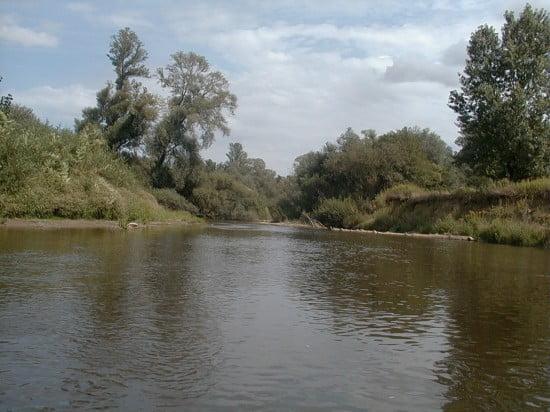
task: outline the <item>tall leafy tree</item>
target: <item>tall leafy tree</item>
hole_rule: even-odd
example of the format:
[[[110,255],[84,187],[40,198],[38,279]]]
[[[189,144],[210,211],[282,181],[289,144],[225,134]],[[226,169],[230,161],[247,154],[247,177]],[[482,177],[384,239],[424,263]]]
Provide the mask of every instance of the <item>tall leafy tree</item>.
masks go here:
[[[229,150],[226,156],[228,159],[228,163],[232,164],[236,164],[243,167],[248,165],[248,156],[241,143],[229,143]]]
[[[225,155],[228,159],[226,166],[227,170],[238,174],[242,174],[246,173],[251,163],[247,153],[243,148],[242,144],[238,143],[229,143],[229,152]]]
[[[108,56],[114,66],[117,77],[115,82],[117,91],[123,88],[124,83],[132,78],[139,77],[149,77],[149,69],[143,64],[149,56],[138,36],[130,28],[126,27],[113,36],[110,45],[110,50]]]
[[[518,19],[513,12],[506,12],[501,38],[491,26],[482,26],[472,34],[468,48],[468,57],[464,71],[460,76],[461,89],[450,92],[449,105],[458,115],[457,122],[460,129],[460,136],[456,142],[462,148],[457,155],[458,161],[469,166],[476,175],[515,180],[550,175],[550,18],[547,11],[534,9],[527,4]]]
[[[153,158],[153,183],[157,186],[175,185],[183,194],[190,194],[197,178],[196,169],[201,164],[199,150],[209,147],[214,140],[217,131],[227,136],[230,132],[225,113],[233,114],[237,106],[237,97],[229,91],[229,83],[221,72],[212,70],[206,58],[192,52],[186,53],[180,51],[171,56],[172,62],[165,67],[156,70],[161,86],[170,90],[171,96],[167,103],[167,110],[156,129],[149,146],[149,150]],[[174,174],[174,166],[188,171],[178,176]]]
[[[149,93],[137,79],[149,76],[149,72],[144,63],[148,55],[138,37],[129,27],[119,30],[117,34],[112,36],[108,57],[112,62],[116,75],[114,84],[110,82],[97,93],[97,106],[83,109],[82,120],[76,120],[77,132],[89,124],[95,124],[102,130],[109,146],[116,151],[130,150],[139,146],[150,129],[152,123],[157,117],[158,113],[156,97]]]
[[[313,211],[324,199],[337,198],[350,198],[359,203],[369,198],[374,198],[379,192],[397,184],[410,183],[431,189],[439,189],[456,185],[459,175],[452,163],[452,151],[438,135],[428,129],[405,127],[379,136],[372,130],[363,130],[359,136],[350,128],[337,138],[337,145],[327,143],[322,151],[308,153],[297,158],[294,165],[295,181],[301,193],[299,206],[304,210]]]

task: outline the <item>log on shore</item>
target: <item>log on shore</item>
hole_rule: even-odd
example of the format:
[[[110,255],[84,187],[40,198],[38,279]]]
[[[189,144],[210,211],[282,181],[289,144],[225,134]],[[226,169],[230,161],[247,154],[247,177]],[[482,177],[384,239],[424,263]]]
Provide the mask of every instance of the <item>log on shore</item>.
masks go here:
[[[345,232],[360,233],[364,233],[386,235],[418,238],[439,239],[453,240],[472,241],[476,240],[471,236],[458,235],[448,234],[433,234],[411,233],[389,232],[384,232],[373,230],[353,229],[331,228],[331,230]]]

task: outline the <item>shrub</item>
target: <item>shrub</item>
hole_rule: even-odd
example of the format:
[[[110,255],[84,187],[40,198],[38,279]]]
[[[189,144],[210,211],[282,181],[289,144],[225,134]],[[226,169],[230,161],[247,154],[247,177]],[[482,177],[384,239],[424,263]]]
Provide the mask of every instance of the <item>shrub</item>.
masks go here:
[[[342,199],[330,198],[322,201],[319,206],[314,212],[314,217],[326,226],[344,228],[352,228],[356,226],[361,222],[362,216],[353,200],[349,198]]]
[[[429,193],[429,191],[418,186],[413,184],[408,183],[406,184],[400,184],[392,187],[383,191],[377,195],[375,199],[375,203],[376,207],[381,208],[394,202],[400,203],[413,198]]]
[[[158,203],[170,210],[179,211],[186,211],[192,214],[198,214],[199,212],[198,208],[184,197],[182,196],[173,189],[163,188],[165,189],[153,189],[152,192]]]
[[[153,220],[177,219],[193,220],[187,213],[170,214],[161,207],[154,198],[136,178],[134,173],[126,163],[108,148],[101,133],[95,128],[86,128],[78,134],[52,127],[39,121],[28,108],[15,107],[8,118],[3,113],[0,119],[0,217],[35,217],[44,218],[53,217],[118,220],[122,225],[133,220],[145,222]],[[178,200],[178,206],[188,206],[184,198]]]
[[[210,174],[204,179],[198,187],[193,190],[192,201],[198,208],[201,214],[207,217],[215,219],[240,220],[268,220],[271,218],[265,197],[255,190],[250,188],[237,180],[229,174],[225,172],[215,172]]]
[[[507,244],[519,246],[545,246],[550,240],[550,235],[549,231],[540,226],[511,220],[507,220],[495,219],[480,230],[479,237],[486,242],[503,244]]]

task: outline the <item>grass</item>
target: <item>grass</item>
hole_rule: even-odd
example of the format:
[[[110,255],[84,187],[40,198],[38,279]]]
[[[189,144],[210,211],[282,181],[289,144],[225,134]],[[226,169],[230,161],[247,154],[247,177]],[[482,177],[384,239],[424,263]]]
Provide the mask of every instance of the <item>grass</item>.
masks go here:
[[[479,190],[465,188],[452,192],[429,192],[422,190],[415,191],[411,186],[406,190],[398,187],[382,193],[374,200],[377,207],[357,228],[384,231],[430,233],[445,233],[472,236],[485,242],[523,246],[548,246],[550,242],[550,178],[514,183],[504,182],[496,183],[490,188]]]
[[[93,129],[87,129],[76,135],[69,131],[57,129],[43,124],[29,114],[23,122],[8,118],[1,112],[0,122],[0,219],[13,218],[55,218],[78,219],[101,219],[118,221],[121,227],[132,221],[143,222],[175,220],[200,221],[182,206],[187,206],[185,199],[176,197],[177,193],[156,193],[162,199],[170,198],[179,206],[169,211],[160,204],[152,193],[136,178],[135,174],[125,162],[108,149],[100,133]]]
[[[362,217],[354,201],[348,198],[342,199],[331,198],[322,201],[317,209],[313,213],[314,217],[327,227],[351,228],[360,223]]]

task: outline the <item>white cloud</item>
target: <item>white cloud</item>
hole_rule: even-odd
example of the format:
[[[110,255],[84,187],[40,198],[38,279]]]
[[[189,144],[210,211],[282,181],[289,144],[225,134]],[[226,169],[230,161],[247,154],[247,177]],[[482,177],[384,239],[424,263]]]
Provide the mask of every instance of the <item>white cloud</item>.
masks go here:
[[[446,65],[453,66],[458,66],[463,67],[465,64],[467,53],[468,41],[462,40],[458,42],[451,45],[444,51],[443,56],[443,61]]]
[[[70,2],[66,5],[69,10],[76,12],[83,13],[91,13],[95,11],[95,7],[92,5],[88,3],[84,2]]]
[[[58,45],[58,39],[54,36],[45,32],[35,30],[19,25],[15,17],[10,15],[0,16],[0,39],[10,43],[13,43],[25,46],[32,46],[55,47]]]
[[[240,98],[236,117],[231,120],[232,134],[229,138],[220,140],[204,155],[211,156],[217,161],[224,161],[229,141],[239,141],[251,157],[263,157],[267,165],[282,174],[291,173],[293,161],[297,156],[312,150],[319,150],[325,142],[332,141],[349,126],[357,129],[374,128],[380,133],[407,126],[431,127],[451,144],[457,135],[452,113],[446,106],[449,90],[457,85],[456,67],[451,67],[439,62],[452,40],[456,43],[457,37],[454,32],[444,34],[411,26],[364,27],[360,26],[339,26],[335,24],[306,24],[292,25],[278,23],[254,28],[241,28],[210,33],[202,40],[240,68],[230,78],[232,91]],[[411,50],[419,53],[411,56]]]
[[[228,143],[232,141],[240,141],[251,157],[261,157],[266,161],[267,167],[274,168],[281,174],[291,173],[294,160],[297,156],[312,150],[319,150],[325,142],[332,141],[349,126],[359,130],[366,128],[374,128],[380,133],[405,126],[431,127],[452,143],[455,137],[453,121],[447,114],[448,87],[440,84],[418,83],[415,87],[405,84],[394,84],[384,81],[384,70],[394,62],[389,56],[355,57],[346,58],[334,51],[305,53],[297,50],[277,51],[277,58],[272,57],[279,45],[267,34],[264,46],[258,38],[247,39],[244,35],[230,48],[227,42],[228,52],[238,56],[245,62],[245,72],[230,79],[233,92],[240,98],[236,117],[231,120],[232,134],[228,139],[220,139],[206,155],[218,161],[224,161]],[[441,76],[446,82],[455,74],[451,68],[451,73]],[[448,123],[440,122],[436,119],[445,119]]]
[[[152,23],[138,13],[130,12],[124,12],[126,13],[104,15],[100,19],[101,21],[109,25],[120,29],[126,27],[131,27],[133,30],[141,28],[145,28],[152,27]]]
[[[396,83],[411,82],[433,82],[440,83],[445,86],[454,87],[457,85],[457,76],[454,70],[445,65],[439,64],[435,64],[420,58],[415,59],[400,59],[395,61],[392,66],[387,67],[385,74],[385,80]]]
[[[141,12],[134,9],[126,9],[123,11],[110,10],[109,14],[100,14],[94,5],[86,2],[70,2],[65,6],[70,10],[82,14],[85,19],[91,22],[100,22],[105,25],[117,28],[131,27],[134,30],[141,28],[147,28],[152,27],[152,23]]]
[[[73,127],[75,117],[80,119],[82,108],[95,105],[95,99],[96,91],[89,89],[77,84],[57,88],[47,85],[14,92],[17,102],[28,107],[32,108],[36,115],[43,120],[48,120],[55,124],[60,124],[65,127]]]
[[[382,133],[405,126],[429,127],[451,144],[456,137],[455,115],[447,106],[449,91],[457,86],[457,72],[463,69],[468,37],[479,25],[487,23],[499,29],[503,23],[502,14],[506,8],[500,0],[440,0],[404,2],[400,0],[344,0],[337,2],[326,0],[267,0],[263,1],[237,0],[231,2],[163,0],[158,7],[149,2],[138,2],[131,8],[117,2],[69,2],[69,9],[84,14],[78,23],[104,41],[112,28],[133,27],[151,52],[150,68],[168,63],[168,56],[177,50],[194,51],[203,55],[225,74],[239,100],[236,116],[230,118],[231,136],[219,139],[204,155],[224,162],[229,142],[240,141],[251,157],[263,157],[268,166],[283,174],[290,173],[294,158],[309,151],[320,149],[326,141],[332,141],[349,126],[357,130],[373,128]],[[82,107],[95,104],[95,91],[69,86],[62,88],[32,89],[25,96],[40,116],[71,126],[73,117],[79,117]],[[165,93],[152,78],[145,82],[151,91]],[[75,69],[84,71],[82,76],[95,77],[89,74],[75,62]],[[509,4],[519,4],[519,0],[505,0]],[[54,32],[42,26],[41,31]]]

